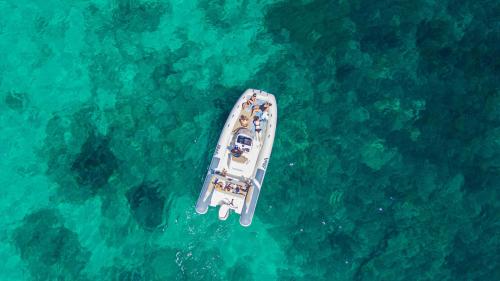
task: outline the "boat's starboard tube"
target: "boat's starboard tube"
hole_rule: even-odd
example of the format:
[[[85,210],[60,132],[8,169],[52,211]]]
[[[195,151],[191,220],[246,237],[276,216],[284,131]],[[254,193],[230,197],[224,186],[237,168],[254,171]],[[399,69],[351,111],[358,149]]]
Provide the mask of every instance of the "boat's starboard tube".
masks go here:
[[[264,95],[268,102],[273,104],[266,127],[267,126],[265,138],[261,152],[256,164],[257,169],[254,171],[252,182],[252,190],[251,199],[246,201],[240,218],[240,224],[243,226],[249,226],[252,222],[260,192],[269,161],[272,150],[274,140],[277,121],[277,107],[275,97],[271,94],[265,93]]]
[[[258,198],[260,194],[260,186],[257,186],[255,181],[252,181],[251,192],[251,198],[250,200],[245,202],[243,209],[240,216],[240,220],[239,220],[241,225],[246,227],[249,226],[252,222],[255,211]]]

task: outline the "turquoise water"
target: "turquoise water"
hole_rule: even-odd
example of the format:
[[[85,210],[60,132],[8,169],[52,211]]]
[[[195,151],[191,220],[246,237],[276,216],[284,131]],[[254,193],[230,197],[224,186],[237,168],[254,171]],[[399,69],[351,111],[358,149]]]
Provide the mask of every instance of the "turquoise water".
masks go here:
[[[496,1],[328,1],[324,0],[294,1],[220,0],[178,1],[0,1],[0,184],[2,191],[0,198],[0,280],[23,280],[500,280],[500,140],[500,3]],[[214,208],[203,216],[195,214],[194,206],[220,130],[235,100],[250,86],[273,93],[278,99],[279,120],[273,153],[253,223],[248,229],[240,226],[236,215],[221,223]]]

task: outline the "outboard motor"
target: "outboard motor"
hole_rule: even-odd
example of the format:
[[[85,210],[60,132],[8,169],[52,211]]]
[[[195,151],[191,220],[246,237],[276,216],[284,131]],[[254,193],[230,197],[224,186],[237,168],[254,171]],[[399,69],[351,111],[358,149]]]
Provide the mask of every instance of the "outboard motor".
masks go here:
[[[220,220],[226,220],[228,217],[229,216],[230,208],[228,204],[221,204],[220,206],[218,215]]]
[[[220,220],[225,220],[228,218],[230,211],[234,206],[233,204],[233,200],[229,201],[228,199],[223,199],[225,200],[221,200],[219,204],[220,206],[218,215]]]

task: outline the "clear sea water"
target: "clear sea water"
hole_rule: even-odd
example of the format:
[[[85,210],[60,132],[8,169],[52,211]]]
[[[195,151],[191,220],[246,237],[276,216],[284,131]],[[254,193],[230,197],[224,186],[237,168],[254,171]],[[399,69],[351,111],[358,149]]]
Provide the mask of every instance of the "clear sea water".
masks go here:
[[[216,0],[30,1],[0,0],[0,280],[458,280],[500,280],[500,2],[487,0],[441,1]],[[221,223],[214,208],[203,216],[195,214],[194,206],[220,130],[235,100],[247,88],[259,88],[277,95],[279,119],[275,146],[252,226],[241,228],[235,215]]]

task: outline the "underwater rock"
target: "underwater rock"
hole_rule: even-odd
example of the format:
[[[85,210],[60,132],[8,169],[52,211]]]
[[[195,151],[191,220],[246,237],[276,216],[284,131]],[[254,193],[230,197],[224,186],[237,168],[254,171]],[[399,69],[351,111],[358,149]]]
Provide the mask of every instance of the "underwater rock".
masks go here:
[[[336,71],[335,76],[338,81],[342,81],[344,80],[352,74],[354,73],[355,69],[355,68],[353,65],[349,64],[343,64],[338,67],[337,67]]]
[[[360,42],[361,47],[362,51],[374,51],[385,50],[394,48],[398,47],[403,43],[403,39],[398,33],[398,29],[390,26],[384,25],[382,26],[370,26]]]
[[[117,167],[118,166],[116,158],[109,147],[109,140],[102,136],[91,135],[82,146],[81,151],[73,163],[71,169],[75,173],[77,182],[81,185],[89,186],[93,193],[97,192],[102,186],[106,184],[109,178]]]
[[[123,271],[125,272],[120,272],[118,276],[118,280],[129,281],[139,281],[144,280],[140,274],[139,272],[133,271]]]
[[[348,22],[343,17],[345,13],[345,9],[333,1],[325,0],[314,0],[304,4],[299,1],[286,1],[272,6],[266,15],[266,25],[268,30],[275,38],[277,42],[290,41],[307,50],[307,52],[312,51],[326,55],[330,55],[335,48],[342,48],[349,40],[353,33]]]
[[[165,63],[163,64],[157,65],[154,69],[151,75],[151,77],[156,87],[159,89],[166,86],[167,84],[167,80],[169,76],[176,73],[171,63]]]
[[[140,268],[130,268],[115,266],[110,267],[106,267],[102,269],[99,274],[102,280],[111,280],[130,281],[134,281],[151,280],[144,277],[144,271]]]
[[[394,157],[395,153],[392,149],[386,149],[382,141],[377,140],[373,142],[365,145],[364,145],[361,151],[362,161],[365,164],[369,167],[375,170],[380,170],[382,166],[383,166]]]
[[[445,20],[440,19],[438,20],[430,20],[421,22],[418,24],[416,36],[416,45],[421,56],[423,59],[419,61],[424,67],[425,65],[427,71],[441,71],[447,69],[439,66],[450,63],[456,56],[452,55],[453,49],[449,46],[454,40],[452,32],[452,23]]]
[[[349,117],[352,121],[361,123],[366,121],[370,119],[370,115],[369,111],[362,107],[360,107],[353,110],[349,113]]]
[[[98,132],[100,131],[108,131],[106,127],[107,124],[96,118],[96,110],[93,104],[86,104],[77,111],[71,114],[65,112],[53,115],[46,125],[43,155],[47,162],[47,169],[46,173],[58,186],[58,196],[73,202],[82,202],[96,195],[99,190],[106,184],[111,176],[118,168],[118,162],[115,151],[111,151],[110,142],[111,138]],[[98,118],[103,118],[100,114]]]
[[[205,15],[205,20],[210,24],[217,28],[222,29],[227,29],[231,28],[238,19],[236,17],[240,17],[240,13],[247,13],[247,10],[249,2],[248,1],[234,2],[230,4],[238,7],[237,9],[228,9],[224,6],[228,3],[223,0],[199,0],[198,3],[199,8],[204,11]],[[239,12],[238,13],[234,13],[235,10]]]
[[[9,92],[5,97],[4,101],[7,106],[11,109],[17,111],[22,111],[26,106],[28,102],[28,97],[26,93],[13,92]]]
[[[161,194],[158,183],[145,182],[131,190],[126,194],[132,214],[136,221],[147,230],[152,231],[162,225],[164,221],[164,212],[169,208],[165,208],[167,202],[165,196]]]
[[[30,272],[35,280],[77,280],[83,280],[81,273],[89,259],[89,253],[84,249],[80,245],[77,234],[66,228],[58,215],[54,210],[48,209],[43,209],[28,215],[23,219],[23,224],[14,230],[13,241],[20,253],[21,259],[27,263]]]

